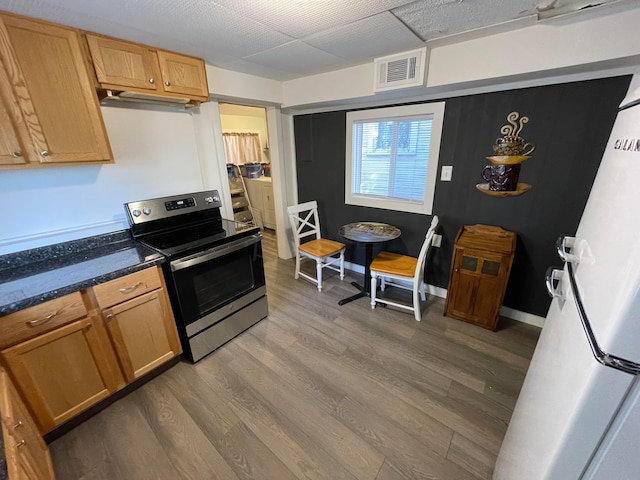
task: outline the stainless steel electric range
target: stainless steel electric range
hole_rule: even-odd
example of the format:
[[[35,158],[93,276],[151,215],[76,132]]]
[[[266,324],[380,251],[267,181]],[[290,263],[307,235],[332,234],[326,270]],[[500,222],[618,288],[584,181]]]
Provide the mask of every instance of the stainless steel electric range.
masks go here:
[[[268,315],[268,311],[260,233],[257,227],[221,218],[221,200],[216,190],[198,192],[126,203],[125,208],[133,238],[165,255],[167,260],[162,266],[185,356],[194,363]]]

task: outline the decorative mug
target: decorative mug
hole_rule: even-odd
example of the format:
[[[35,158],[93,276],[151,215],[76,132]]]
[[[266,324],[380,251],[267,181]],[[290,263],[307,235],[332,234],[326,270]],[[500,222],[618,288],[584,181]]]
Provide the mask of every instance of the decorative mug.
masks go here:
[[[521,164],[491,164],[484,167],[481,173],[482,178],[489,183],[489,190],[494,191],[515,191],[517,188]]]
[[[494,154],[498,156],[523,156],[530,155],[535,149],[535,143],[526,142],[524,138],[517,136],[510,136],[508,135],[503,137],[498,138],[493,146]]]

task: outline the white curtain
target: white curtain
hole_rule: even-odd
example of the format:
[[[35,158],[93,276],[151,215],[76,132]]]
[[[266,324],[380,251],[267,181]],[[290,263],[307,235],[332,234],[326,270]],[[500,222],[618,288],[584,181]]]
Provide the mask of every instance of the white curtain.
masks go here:
[[[234,164],[238,165],[252,163],[261,163],[262,161],[260,140],[258,133],[223,133],[224,144],[226,160],[226,164]]]

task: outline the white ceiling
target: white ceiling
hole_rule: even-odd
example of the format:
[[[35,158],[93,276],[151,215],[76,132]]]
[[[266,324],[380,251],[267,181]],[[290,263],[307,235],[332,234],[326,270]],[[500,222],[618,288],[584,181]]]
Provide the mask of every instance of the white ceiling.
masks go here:
[[[564,13],[600,4],[614,4],[636,0],[294,0],[0,0],[0,9],[68,25],[95,32],[204,58],[206,63],[226,69],[279,80],[286,80],[369,62],[378,57],[418,48],[432,41],[451,42],[464,32],[474,31],[478,35],[494,33],[498,28],[506,29],[534,23],[540,17]]]

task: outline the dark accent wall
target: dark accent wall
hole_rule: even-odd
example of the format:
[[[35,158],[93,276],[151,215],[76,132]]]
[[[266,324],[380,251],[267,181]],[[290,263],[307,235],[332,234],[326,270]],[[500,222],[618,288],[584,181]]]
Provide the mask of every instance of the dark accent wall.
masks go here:
[[[440,182],[438,170],[433,212],[440,217],[439,233],[444,234],[441,248],[433,248],[428,260],[426,282],[447,289],[455,235],[461,226],[476,224],[495,225],[518,233],[517,249],[503,305],[526,312],[545,317],[550,303],[544,284],[544,274],[549,265],[560,265],[554,246],[558,235],[575,233],[617,113],[617,107],[626,94],[631,76],[610,78],[482,94],[447,99],[438,166],[453,165],[453,182]],[[318,200],[323,236],[337,240],[340,225],[356,221],[376,221],[394,224],[402,230],[401,237],[384,245],[384,249],[416,256],[430,222],[430,216],[348,205],[344,202],[346,111],[294,116],[299,202]],[[512,110],[530,118],[520,135],[537,145],[532,157],[522,164],[520,181],[534,186],[529,192],[517,197],[490,197],[476,190],[475,185],[484,182],[479,174],[492,152],[491,147]],[[347,261],[364,264],[364,250],[356,245],[348,243]]]

